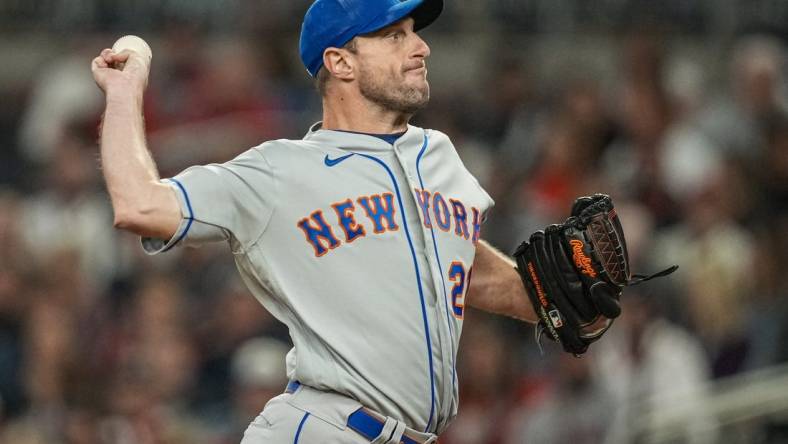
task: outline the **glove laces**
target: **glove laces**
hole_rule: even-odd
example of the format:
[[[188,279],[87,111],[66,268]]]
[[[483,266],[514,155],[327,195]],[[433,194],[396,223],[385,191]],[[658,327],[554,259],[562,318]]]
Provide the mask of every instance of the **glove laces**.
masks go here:
[[[652,279],[666,276],[671,274],[677,270],[679,266],[675,264],[665,269],[651,275],[633,274],[631,279],[625,284],[628,286],[634,286]]]

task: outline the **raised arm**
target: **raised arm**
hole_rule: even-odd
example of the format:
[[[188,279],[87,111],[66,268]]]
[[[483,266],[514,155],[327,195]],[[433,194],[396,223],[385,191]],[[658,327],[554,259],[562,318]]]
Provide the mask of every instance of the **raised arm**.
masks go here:
[[[514,261],[482,240],[477,247],[473,268],[473,277],[466,299],[466,303],[476,308],[493,313],[503,315],[530,322],[535,323],[537,319],[527,295],[520,276],[515,270],[515,265]]]
[[[91,67],[95,81],[105,94],[106,104],[100,135],[100,149],[103,174],[106,181],[114,212],[114,226],[140,235],[168,239],[175,233],[181,221],[180,209],[172,188],[159,182],[158,171],[146,145],[143,117],[143,93],[148,81],[149,63],[145,58],[131,51],[124,51],[118,54],[109,49],[104,49],[99,56],[93,59]],[[123,69],[117,69],[118,64],[124,64]]]

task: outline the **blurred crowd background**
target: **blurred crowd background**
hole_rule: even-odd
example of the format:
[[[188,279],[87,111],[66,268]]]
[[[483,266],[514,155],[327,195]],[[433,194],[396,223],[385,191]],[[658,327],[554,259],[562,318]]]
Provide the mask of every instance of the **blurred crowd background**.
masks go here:
[[[429,65],[433,100],[413,123],[448,132],[468,166],[498,203],[484,228],[484,237],[508,253],[532,231],[565,218],[575,196],[601,191],[611,194],[621,214],[635,271],[654,271],[676,262],[682,268],[669,278],[626,290],[623,316],[589,354],[577,360],[546,340],[544,356],[535,345],[532,326],[470,310],[460,349],[461,408],[459,417],[441,440],[445,444],[716,442],[788,443],[788,204],[788,86],[786,79],[788,4],[785,0],[667,1],[627,0],[447,0],[444,16],[423,34],[433,49]],[[1,0],[0,13],[0,443],[234,443],[269,398],[283,391],[288,332],[255,301],[241,284],[226,245],[178,250],[159,257],[145,257],[135,236],[115,231],[98,161],[97,132],[103,101],[89,71],[90,60],[122,34],[138,34],[150,42],[155,56],[144,108],[149,144],[164,177],[195,163],[222,162],[268,138],[300,138],[320,116],[319,98],[297,55],[298,32],[307,0],[71,1]]]

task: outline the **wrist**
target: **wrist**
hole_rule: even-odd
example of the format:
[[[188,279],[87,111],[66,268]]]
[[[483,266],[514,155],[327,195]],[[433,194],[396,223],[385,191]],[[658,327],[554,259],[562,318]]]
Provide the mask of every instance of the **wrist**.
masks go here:
[[[130,105],[142,108],[144,90],[142,89],[135,88],[127,84],[116,84],[107,88],[106,95],[107,106],[116,105],[128,106]]]

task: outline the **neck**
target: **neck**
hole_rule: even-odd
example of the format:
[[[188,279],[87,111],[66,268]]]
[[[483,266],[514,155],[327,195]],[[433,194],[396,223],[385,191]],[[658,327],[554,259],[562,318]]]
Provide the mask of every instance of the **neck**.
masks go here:
[[[374,134],[394,134],[406,131],[411,115],[384,108],[360,96],[340,93],[341,94],[328,94],[323,99],[323,119],[322,128],[330,130],[343,130]]]

